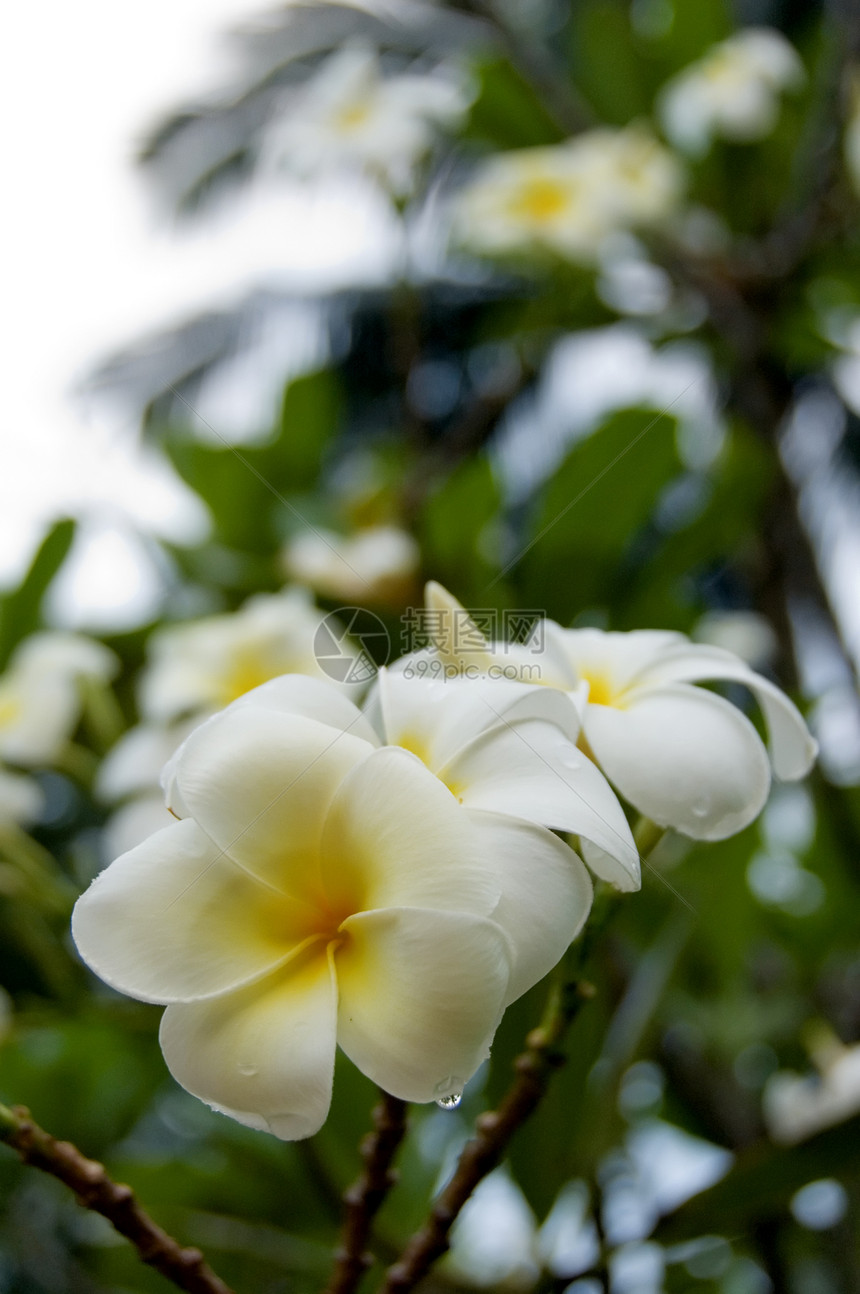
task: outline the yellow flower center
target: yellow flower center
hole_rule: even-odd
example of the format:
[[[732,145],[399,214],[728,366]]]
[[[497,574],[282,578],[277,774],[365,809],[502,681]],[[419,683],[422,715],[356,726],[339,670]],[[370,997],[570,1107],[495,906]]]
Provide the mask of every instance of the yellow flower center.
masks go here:
[[[367,120],[370,114],[370,105],[365,102],[353,102],[342,109],[336,114],[335,121],[336,126],[347,132],[357,129]]]
[[[246,650],[236,654],[221,683],[221,703],[226,705],[263,683],[268,681],[278,673],[287,672],[287,669],[275,669],[260,651]]]
[[[570,203],[570,189],[555,180],[543,178],[529,181],[515,197],[510,204],[511,213],[515,216],[541,223],[551,221],[562,213]]]
[[[623,708],[623,690],[618,688],[610,676],[602,671],[579,668],[578,672],[581,678],[589,683],[588,703],[593,704],[618,708]]]
[[[13,724],[19,716],[21,711],[21,704],[19,698],[14,695],[8,695],[4,696],[0,692],[0,727],[2,727]]]

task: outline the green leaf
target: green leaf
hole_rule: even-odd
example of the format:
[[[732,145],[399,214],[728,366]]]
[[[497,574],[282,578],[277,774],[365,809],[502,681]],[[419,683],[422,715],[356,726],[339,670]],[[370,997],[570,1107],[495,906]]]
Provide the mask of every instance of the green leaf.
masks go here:
[[[44,539],[22,583],[0,601],[0,668],[5,668],[11,653],[17,644],[40,626],[42,602],[47,590],[63,563],[70,549],[75,534],[75,522],[71,519],[64,519],[55,524]]]
[[[611,125],[622,125],[649,110],[650,96],[642,77],[642,62],[635,47],[627,7],[614,0],[593,0],[575,7],[572,28],[574,73],[577,84],[602,121]]]
[[[499,490],[486,455],[479,454],[459,465],[428,497],[418,527],[428,575],[455,590],[460,601],[473,606],[484,605],[486,601],[486,587],[498,568],[492,557],[493,534],[492,527],[501,507]]]
[[[316,483],[328,445],[339,429],[341,418],[340,387],[334,374],[325,370],[295,379],[286,387],[277,434],[271,442],[262,446],[213,447],[186,436],[165,436],[165,447],[177,471],[208,505],[214,521],[218,541],[226,547],[253,553],[269,552],[278,546],[288,529],[311,519],[301,495]]]
[[[280,433],[276,445],[260,451],[262,463],[269,457],[277,459],[279,474],[294,489],[305,489],[314,485],[321,470],[325,453],[332,439],[339,429],[343,412],[340,386],[332,370],[325,369],[295,378],[285,388],[280,417]]]
[[[532,88],[507,61],[482,62],[476,69],[479,87],[464,133],[466,138],[478,138],[501,148],[512,149],[558,143],[564,136]]]
[[[608,604],[615,595],[629,598],[636,584],[637,560],[633,543],[651,516],[661,491],[681,469],[675,442],[675,420],[666,414],[641,409],[616,412],[603,426],[574,446],[547,486],[532,528],[530,546],[524,554],[521,575],[537,602],[553,618],[566,623],[585,607]]]

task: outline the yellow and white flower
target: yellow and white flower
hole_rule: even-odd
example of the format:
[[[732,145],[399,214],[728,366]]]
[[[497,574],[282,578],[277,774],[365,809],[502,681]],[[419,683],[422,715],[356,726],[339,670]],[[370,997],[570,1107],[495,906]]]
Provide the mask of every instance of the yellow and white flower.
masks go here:
[[[406,596],[411,588],[420,564],[420,551],[417,542],[409,533],[394,525],[373,525],[359,530],[347,537],[328,530],[305,530],[296,535],[285,548],[283,560],[287,576],[326,596],[358,604],[396,602]]]
[[[76,905],[72,931],[82,957],[109,984],[138,998],[167,1005],[159,1035],[167,1064],[179,1083],[219,1111],[287,1140],[309,1136],[321,1126],[329,1108],[336,1044],[373,1080],[403,1100],[430,1101],[458,1092],[486,1056],[502,1011],[552,967],[586,917],[591,899],[587,873],[571,850],[542,828],[503,815],[467,810],[413,753],[375,745],[360,714],[351,732],[300,713],[300,685],[307,686],[307,709],[337,717],[349,703],[336,689],[294,679],[293,713],[245,698],[194,731],[172,762],[168,784],[169,805],[180,819],[107,867]]]
[[[260,595],[249,599],[239,611],[160,629],[152,638],[150,648],[151,659],[141,682],[141,710],[146,719],[162,723],[190,714],[204,716],[229,704],[243,693],[280,674],[298,672],[321,678],[325,677],[314,655],[314,637],[324,616],[303,589],[289,589],[274,595]]]
[[[572,261],[592,261],[609,233],[665,218],[674,209],[682,191],[681,169],[675,158],[642,127],[633,126],[620,130],[602,128],[584,133],[560,145],[499,153],[484,161],[454,203],[453,237],[466,248],[490,255],[526,254],[545,249]]]
[[[31,635],[20,644],[13,654],[7,670],[0,678],[0,758],[24,766],[44,765],[54,761],[70,738],[80,718],[84,702],[83,691],[87,681],[105,683],[118,669],[115,654],[98,642],[70,633],[45,631]]]
[[[331,55],[309,81],[284,104],[282,114],[270,125],[262,147],[263,165],[313,175],[356,166],[381,180],[397,196],[410,193],[417,163],[431,150],[439,130],[455,128],[465,113],[470,98],[462,78],[449,68],[426,74],[383,75],[376,52],[356,42]]]
[[[482,652],[457,653],[449,626],[466,613],[447,591],[432,583],[427,590],[428,606],[435,609],[439,623],[434,651],[450,670],[503,670],[508,679],[518,671],[531,679],[547,686],[568,692],[582,724],[582,743],[614,786],[633,807],[661,826],[672,827],[696,839],[718,840],[738,832],[759,814],[770,789],[770,768],[766,751],[752,724],[738,708],[717,694],[693,685],[707,680],[743,685],[753,693],[765,716],[774,772],[782,780],[797,780],[808,772],[818,749],[795,705],[778,688],[729,651],[691,641],[680,633],[644,630],[616,634],[595,629],[564,629],[550,621],[542,622],[537,637],[522,645],[486,643]]]
[[[782,91],[798,89],[805,79],[803,64],[791,43],[777,29],[750,26],[713,47],[699,60],[685,68],[665,85],[658,99],[658,113],[666,135],[675,146],[694,156],[704,155],[715,136],[743,143],[765,138],[775,127],[779,111],[779,96]]]

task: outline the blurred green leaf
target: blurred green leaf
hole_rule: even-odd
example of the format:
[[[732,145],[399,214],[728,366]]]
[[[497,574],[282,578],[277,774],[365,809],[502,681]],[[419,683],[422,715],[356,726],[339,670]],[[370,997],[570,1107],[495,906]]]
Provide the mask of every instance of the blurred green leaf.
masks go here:
[[[40,546],[23,581],[17,588],[0,599],[0,669],[5,668],[12,651],[22,639],[40,627],[42,602],[49,586],[61,567],[71,547],[75,532],[75,522],[71,519],[65,519],[56,523],[50,530]]]
[[[549,616],[566,624],[584,608],[607,603],[622,591],[629,598],[639,571],[633,543],[651,516],[661,491],[681,469],[675,441],[675,419],[643,408],[614,413],[600,428],[576,444],[548,483],[531,528],[531,540],[526,540],[519,580],[530,587],[536,604],[545,607]]]
[[[564,136],[534,90],[506,60],[480,62],[475,71],[479,86],[464,134],[466,138],[473,137],[503,149],[514,149],[558,143]]]
[[[617,0],[587,0],[573,9],[572,34],[573,69],[576,82],[602,122],[612,125],[623,125],[649,110],[650,96],[642,77],[642,63],[635,48],[628,7]]]

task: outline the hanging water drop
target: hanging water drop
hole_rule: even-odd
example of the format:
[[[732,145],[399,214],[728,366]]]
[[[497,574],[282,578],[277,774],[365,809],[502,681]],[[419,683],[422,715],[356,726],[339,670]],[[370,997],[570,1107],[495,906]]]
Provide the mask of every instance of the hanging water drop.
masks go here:
[[[452,1110],[458,1108],[462,1101],[463,1096],[463,1092],[455,1092],[437,1099],[436,1103],[439,1108],[445,1110]]]

